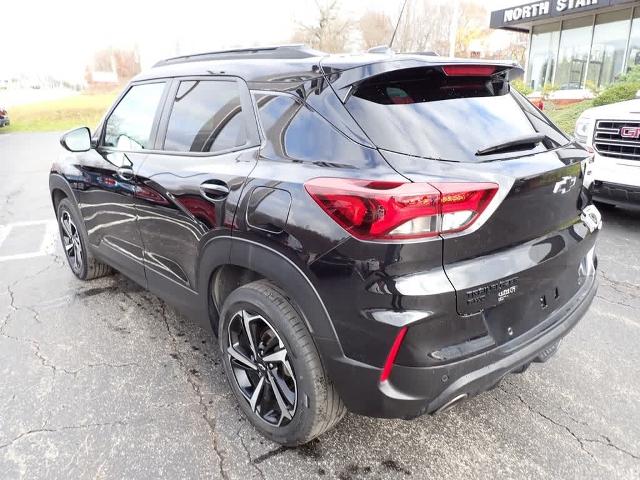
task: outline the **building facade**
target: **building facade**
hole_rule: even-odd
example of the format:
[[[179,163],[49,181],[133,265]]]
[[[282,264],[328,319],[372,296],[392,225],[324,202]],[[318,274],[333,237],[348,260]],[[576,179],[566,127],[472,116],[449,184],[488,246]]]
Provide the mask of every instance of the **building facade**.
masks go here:
[[[525,83],[536,91],[540,91],[549,83],[559,90],[555,94],[560,98],[580,97],[580,92],[606,86],[632,67],[640,64],[640,1],[620,0],[544,0],[495,11],[491,15],[491,28],[529,32],[529,45],[525,70]]]

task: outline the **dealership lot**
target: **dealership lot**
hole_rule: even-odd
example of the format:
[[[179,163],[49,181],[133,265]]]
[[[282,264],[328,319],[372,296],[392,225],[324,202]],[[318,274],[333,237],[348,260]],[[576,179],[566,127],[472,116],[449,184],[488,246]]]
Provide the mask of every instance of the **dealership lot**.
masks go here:
[[[604,209],[605,226],[598,247],[601,287],[592,309],[561,346],[557,356],[545,365],[534,364],[525,374],[508,376],[499,387],[438,416],[407,421],[371,419],[349,414],[337,428],[301,449],[287,449],[263,440],[243,418],[227,386],[214,337],[195,326],[163,302],[118,274],[86,284],[74,279],[61,252],[48,193],[47,172],[59,149],[56,134],[0,134],[0,427],[0,479],[9,478],[333,478],[638,478],[640,474],[640,310],[640,210]]]

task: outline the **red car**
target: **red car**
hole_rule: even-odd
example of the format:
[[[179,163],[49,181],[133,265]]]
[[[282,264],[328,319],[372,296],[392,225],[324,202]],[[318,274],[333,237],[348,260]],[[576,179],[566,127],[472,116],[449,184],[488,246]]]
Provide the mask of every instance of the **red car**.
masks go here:
[[[2,107],[0,107],[0,127],[8,126],[10,125],[10,121],[7,110]]]

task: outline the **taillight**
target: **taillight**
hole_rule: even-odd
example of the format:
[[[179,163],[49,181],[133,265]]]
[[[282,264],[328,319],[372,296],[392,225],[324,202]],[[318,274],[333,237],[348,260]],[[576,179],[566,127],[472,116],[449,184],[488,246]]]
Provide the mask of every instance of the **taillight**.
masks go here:
[[[493,183],[448,183],[440,182],[431,184],[441,192],[440,201],[442,219],[440,233],[450,233],[462,231],[470,226],[486,208],[495,195],[498,189],[498,185]]]
[[[442,233],[457,232],[468,228],[478,217],[490,202],[497,191],[498,185],[491,183],[411,183],[333,178],[316,178],[306,183],[305,188],[310,195],[330,217],[356,238],[367,240],[396,240],[432,237]]]

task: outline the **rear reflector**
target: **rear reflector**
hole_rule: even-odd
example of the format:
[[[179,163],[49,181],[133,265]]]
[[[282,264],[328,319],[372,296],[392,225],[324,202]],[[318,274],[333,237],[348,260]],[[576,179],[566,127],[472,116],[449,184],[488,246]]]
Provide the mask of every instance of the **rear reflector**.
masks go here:
[[[441,67],[446,76],[490,76],[494,74],[496,70],[496,66],[486,65],[450,65]]]
[[[491,201],[498,189],[498,184],[489,183],[411,183],[335,178],[316,178],[306,183],[305,188],[310,195],[328,215],[354,237],[366,240],[399,240],[432,237],[444,233],[459,232],[469,227],[478,217]]]
[[[380,382],[386,381],[390,375],[396,358],[407,331],[407,326],[403,326],[399,331],[393,343],[389,352],[382,371],[380,377]]]

